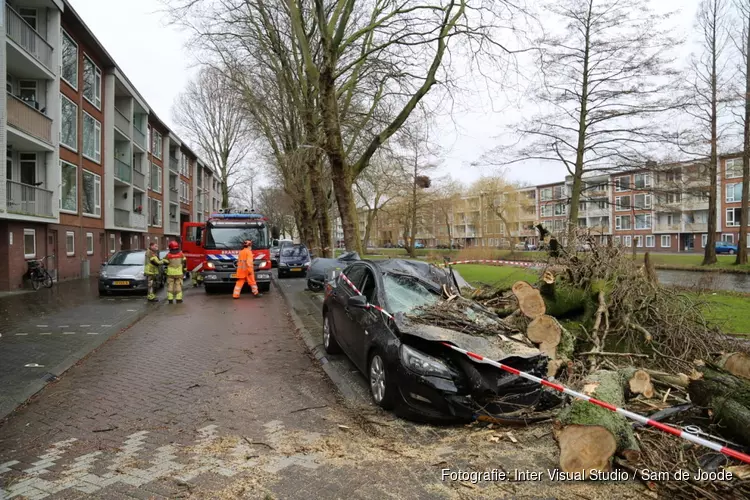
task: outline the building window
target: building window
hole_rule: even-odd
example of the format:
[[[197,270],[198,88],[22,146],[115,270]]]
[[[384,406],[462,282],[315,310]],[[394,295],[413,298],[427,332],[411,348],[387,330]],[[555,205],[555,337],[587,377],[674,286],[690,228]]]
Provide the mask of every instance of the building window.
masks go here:
[[[83,213],[90,216],[101,217],[101,178],[99,175],[83,170],[82,174],[83,186],[83,196],[82,203]]]
[[[75,233],[71,231],[66,231],[66,254],[69,256],[75,256]]]
[[[643,246],[643,237],[641,236],[636,236],[634,237],[635,241],[635,246],[638,248],[642,248]]]
[[[628,248],[632,247],[632,237],[629,235],[623,237],[623,246],[628,247]]]
[[[671,248],[671,235],[661,235],[661,248]]]
[[[149,207],[150,225],[154,227],[162,227],[162,202],[159,200],[153,198],[149,198]]]
[[[84,111],[83,124],[83,155],[89,159],[97,163],[101,162],[101,123]]]
[[[615,229],[620,230],[631,230],[631,216],[615,216]]]
[[[615,246],[619,246],[621,243],[621,237],[619,236],[614,236],[613,241]]]
[[[163,158],[162,157],[162,137],[160,133],[152,129],[152,140],[151,151],[153,156],[159,159]]]
[[[77,189],[77,167],[74,165],[61,160],[60,162],[61,170],[61,182],[60,205],[60,209],[63,211],[73,213],[77,213],[77,204],[78,200]]]
[[[726,202],[741,202],[742,198],[742,182],[738,183],[731,183],[726,185]]]
[[[617,192],[630,191],[630,176],[622,176],[624,177],[619,177],[615,179],[615,187]]]
[[[63,94],[61,94],[61,119],[60,140],[60,144],[65,146],[73,151],[77,151],[78,139],[77,141],[78,124],[77,126],[78,110],[77,105]]]
[[[552,189],[550,188],[543,188],[541,191],[541,200],[544,201],[551,200],[552,198]]]
[[[707,244],[707,234],[702,234],[701,237],[701,243],[703,248],[705,248]]]
[[[652,229],[652,215],[650,214],[635,215],[635,229]]]
[[[33,229],[24,229],[24,257],[28,259],[36,258],[36,231]]]
[[[544,217],[551,217],[553,214],[553,206],[548,204],[549,205],[543,205],[541,208],[541,216]]]
[[[629,211],[631,208],[631,196],[621,196],[616,198],[616,211]]]
[[[110,244],[109,254],[113,254],[115,253],[116,245],[115,238],[115,234],[110,234],[110,239],[109,237]]]
[[[725,178],[739,178],[743,176],[743,158],[734,158],[736,159],[726,160],[725,169]]]
[[[568,205],[559,203],[554,206],[554,214],[557,216],[566,215],[567,211],[567,206]]]
[[[94,253],[94,238],[93,233],[88,232],[87,234],[86,232],[86,249],[87,255],[93,255]]]
[[[150,171],[149,188],[153,191],[158,193],[162,193],[162,169],[157,165],[151,162]]]
[[[736,227],[740,226],[741,208],[727,208],[726,211],[726,225],[730,227]]]
[[[83,94],[86,99],[98,109],[101,109],[101,91],[102,75],[101,71],[88,56],[84,56],[84,82]]]
[[[732,234],[722,234],[721,239],[722,242],[724,243],[733,244],[734,242],[734,235]]]
[[[650,248],[654,248],[655,246],[655,236],[653,235],[647,235],[646,238],[646,247]]]
[[[38,110],[37,89],[37,81],[33,80],[19,80],[18,82],[19,92],[18,96],[24,101],[28,103],[34,107]]]
[[[652,196],[649,194],[636,194],[634,197],[634,208],[637,210],[650,209],[652,206]]]
[[[78,46],[68,34],[63,30],[61,30],[62,38],[61,63],[61,78],[67,82],[73,89],[78,90]]]
[[[651,178],[651,174],[635,174],[634,179],[634,185],[635,189],[643,189],[648,188],[652,186]]]

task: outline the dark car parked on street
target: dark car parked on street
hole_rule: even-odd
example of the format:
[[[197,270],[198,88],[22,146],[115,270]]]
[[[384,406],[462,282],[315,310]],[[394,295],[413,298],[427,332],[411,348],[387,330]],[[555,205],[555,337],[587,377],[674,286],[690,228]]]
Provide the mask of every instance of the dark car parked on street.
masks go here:
[[[147,293],[148,289],[147,278],[144,273],[144,269],[146,250],[124,250],[116,253],[101,267],[98,283],[99,295],[106,295],[112,292],[132,292]],[[164,273],[161,269],[156,284],[157,288],[163,288],[165,283]]]
[[[284,246],[291,245],[294,243],[290,240],[274,240],[270,249],[270,257],[272,268],[278,267],[280,251]]]
[[[324,325],[323,341],[326,352],[333,354],[343,351],[368,380],[372,399],[384,409],[392,409],[399,415],[413,420],[455,422],[468,421],[480,414],[511,420],[530,420],[513,413],[521,408],[542,410],[554,407],[562,401],[557,395],[541,390],[539,385],[484,364],[476,364],[467,357],[445,346],[449,343],[494,359],[518,369],[539,376],[546,376],[547,357],[519,343],[496,336],[476,336],[410,320],[409,315],[419,314],[419,307],[429,306],[443,300],[446,293],[456,294],[463,280],[454,270],[446,271],[423,262],[393,259],[379,262],[361,261],[353,263],[342,271],[363,294],[357,294],[339,275],[328,281],[322,312]],[[479,322],[498,322],[497,316],[478,304],[467,301],[467,307]],[[393,321],[368,304],[379,306],[394,316]]]
[[[278,263],[278,277],[281,279],[290,276],[297,275],[302,277],[306,276],[311,262],[310,255],[305,245],[300,244],[284,245],[280,251]]]
[[[347,252],[335,259],[329,258],[317,258],[313,259],[309,267],[307,285],[309,290],[317,292],[323,291],[325,282],[329,278],[329,274],[333,271],[340,270],[344,268],[352,262],[361,260],[357,252]]]

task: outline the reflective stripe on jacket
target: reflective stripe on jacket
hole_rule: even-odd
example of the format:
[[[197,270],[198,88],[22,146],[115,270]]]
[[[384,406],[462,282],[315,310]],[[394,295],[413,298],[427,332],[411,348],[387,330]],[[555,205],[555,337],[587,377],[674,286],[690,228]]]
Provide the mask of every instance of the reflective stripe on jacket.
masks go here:
[[[161,261],[158,256],[158,253],[154,252],[147,250],[145,255],[144,272],[145,275],[151,275],[151,276],[159,274],[159,268]]]
[[[182,276],[184,273],[184,268],[186,265],[187,260],[183,253],[179,252],[176,253],[168,252],[164,260],[167,261],[167,265],[166,272],[167,276]]]
[[[251,248],[243,248],[240,252],[237,261],[237,274],[236,272],[238,278],[245,278],[250,275],[254,275],[253,260],[253,254]]]

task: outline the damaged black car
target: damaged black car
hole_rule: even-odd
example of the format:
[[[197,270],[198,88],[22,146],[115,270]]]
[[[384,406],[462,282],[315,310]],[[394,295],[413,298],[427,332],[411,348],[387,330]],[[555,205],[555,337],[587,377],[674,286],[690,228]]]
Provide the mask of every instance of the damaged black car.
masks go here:
[[[539,385],[488,365],[474,363],[466,356],[447,347],[448,343],[493,359],[515,368],[541,377],[546,374],[548,358],[537,350],[499,335],[473,335],[414,320],[425,307],[437,307],[456,298],[466,283],[455,270],[444,270],[423,262],[392,259],[380,262],[358,261],[346,267],[342,272],[360,293],[354,290],[339,273],[326,283],[322,313],[324,325],[323,340],[326,351],[331,354],[344,352],[367,379],[373,401],[383,409],[392,410],[401,417],[418,421],[465,422],[480,418],[510,423],[526,423],[542,419],[540,413],[560,405],[559,395],[541,389]],[[491,325],[498,317],[473,301],[465,301],[467,314],[476,321]],[[383,314],[378,307],[392,315]]]
[[[308,289],[315,292],[319,292],[323,291],[327,279],[332,271],[340,271],[353,261],[359,261],[361,256],[356,252],[347,252],[336,258],[316,258],[311,261],[307,274],[308,281],[307,282]]]

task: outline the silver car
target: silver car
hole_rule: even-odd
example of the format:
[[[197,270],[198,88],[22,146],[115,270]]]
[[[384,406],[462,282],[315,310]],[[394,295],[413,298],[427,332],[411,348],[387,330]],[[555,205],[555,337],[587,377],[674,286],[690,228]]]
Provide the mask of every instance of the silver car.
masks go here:
[[[148,287],[147,277],[144,273],[145,256],[146,250],[125,250],[115,253],[101,268],[98,283],[99,295],[107,295],[113,292],[134,292],[147,293]],[[156,287],[161,289],[164,285],[163,272],[157,275]]]

